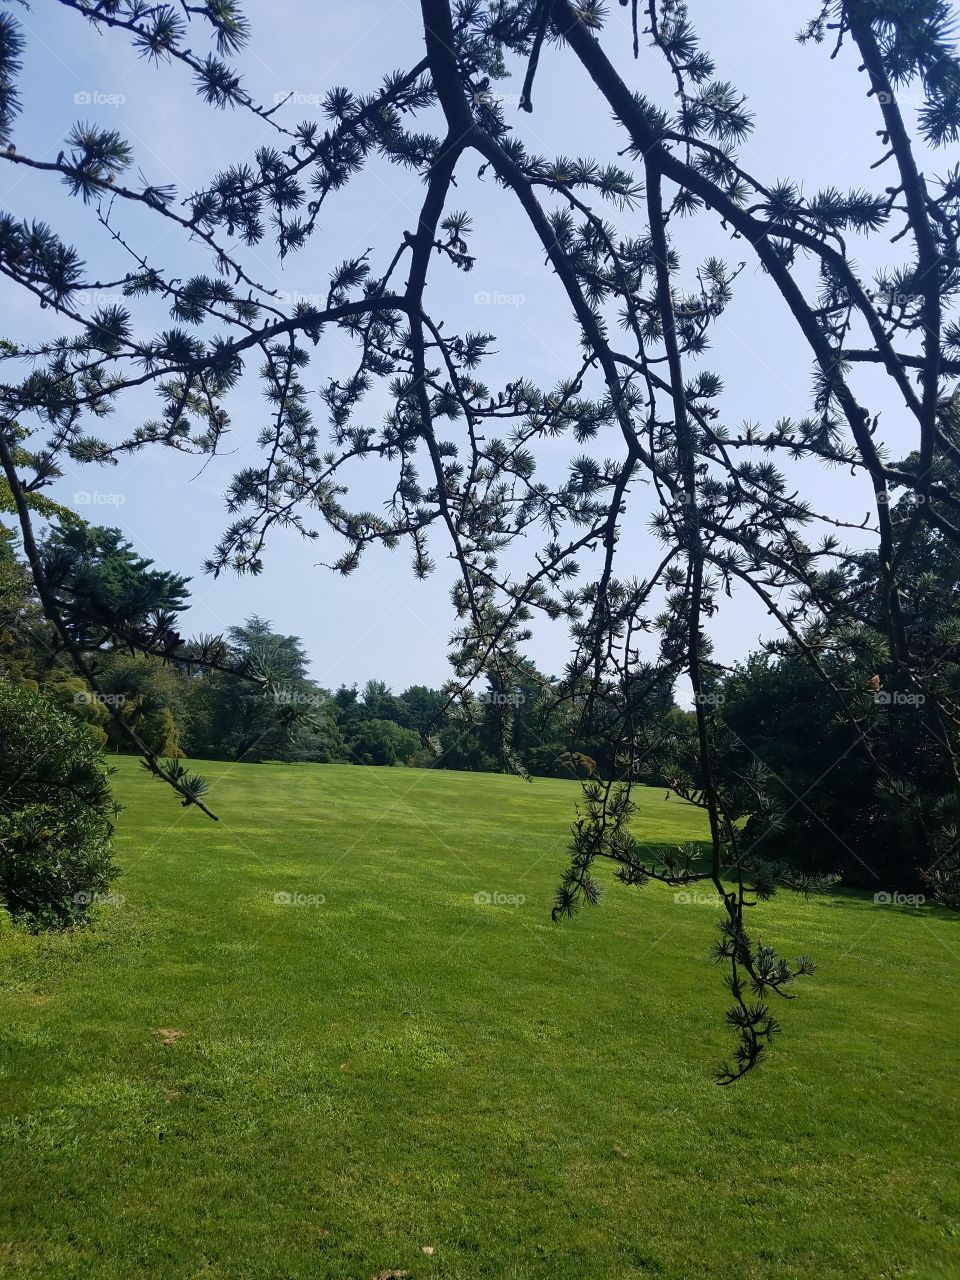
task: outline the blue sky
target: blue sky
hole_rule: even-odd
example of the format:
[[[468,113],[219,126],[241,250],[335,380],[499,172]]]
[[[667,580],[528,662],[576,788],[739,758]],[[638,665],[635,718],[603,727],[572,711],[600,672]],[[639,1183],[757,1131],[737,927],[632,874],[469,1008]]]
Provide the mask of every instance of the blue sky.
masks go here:
[[[52,492],[99,523],[120,525],[141,552],[194,578],[188,631],[216,632],[254,612],[305,639],[314,677],[327,687],[382,677],[395,688],[446,679],[452,572],[447,560],[426,584],[412,579],[407,552],[372,551],[357,574],[343,580],[320,566],[341,552],[332,534],[306,544],[295,533],[274,534],[260,578],[206,577],[200,568],[227,522],[222,495],[233,471],[256,460],[256,436],[266,417],[255,379],[248,379],[233,406],[233,425],[222,456],[209,462],[156,450],[123,460],[117,468],[74,468]],[[214,112],[195,97],[185,68],[156,68],[137,58],[120,32],[99,36],[78,15],[42,0],[29,12],[13,6],[28,35],[23,114],[14,134],[20,152],[53,160],[78,117],[118,129],[133,145],[136,165],[152,183],[175,183],[182,196],[204,185],[217,170],[248,157],[274,135],[247,112]],[[868,167],[879,156],[876,113],[853,53],[797,46],[794,34],[818,6],[811,0],[692,0],[690,11],[722,78],[744,91],[757,118],[755,134],[741,152],[742,164],[764,181],[791,176],[808,192],[828,186],[882,185]],[[499,337],[484,379],[494,386],[521,374],[548,387],[573,369],[578,343],[566,301],[510,196],[476,174],[480,161],[465,158],[456,203],[473,213],[476,268],[468,276],[438,262],[426,304],[450,329],[491,328]],[[254,38],[238,62],[252,96],[272,105],[279,93],[296,95],[281,117],[288,124],[319,114],[317,103],[334,84],[371,90],[387,71],[412,66],[422,55],[418,9],[407,1],[320,6],[307,0],[249,0]],[[811,364],[783,304],[744,249],[708,219],[693,219],[678,237],[684,264],[681,283],[693,284],[697,264],[711,252],[747,264],[702,366],[722,374],[727,425],[799,415],[808,408]],[[241,255],[252,275],[289,295],[325,292],[329,270],[344,257],[371,248],[375,271],[387,262],[405,230],[415,228],[421,185],[417,177],[375,163],[327,206],[310,247],[280,270],[268,241]],[[544,52],[532,114],[507,112],[530,150],[611,160],[624,143],[569,52],[553,45]],[[97,224],[94,211],[69,198],[57,179],[9,166],[0,171],[0,205],[20,217],[44,217],[87,256],[90,278],[112,279],[133,265]],[[141,211],[117,207],[115,224],[138,250],[179,276],[210,268],[202,248],[186,244],[179,230]],[[657,53],[642,46],[637,63],[629,55],[628,11],[613,3],[602,41],[629,83],[666,104],[672,89]],[[790,479],[825,512],[859,521],[870,508],[869,488],[849,476],[804,463]],[[740,593],[725,604],[713,627],[718,656],[728,662],[745,655],[770,628],[754,600]],[[2,281],[3,335],[22,341],[64,331],[65,324]],[[632,572],[641,576],[658,549],[646,529],[650,493],[637,485],[620,542]],[[895,454],[914,447],[901,407],[886,404],[878,375],[864,372],[860,384]],[[352,474],[354,506],[376,509],[390,493],[387,469],[367,462]],[[352,352],[332,334],[316,354],[307,379],[311,388],[351,366]],[[117,439],[156,411],[150,392],[129,396],[100,432]],[[563,627],[540,626],[530,654],[549,673],[562,669],[567,643]],[[546,444],[537,457],[544,476],[560,475],[570,445]],[[522,67],[495,88],[506,96],[519,94]],[[166,318],[149,304],[136,312],[150,328]],[[383,409],[383,397],[370,401],[369,419]],[[873,246],[859,260],[870,265]]]

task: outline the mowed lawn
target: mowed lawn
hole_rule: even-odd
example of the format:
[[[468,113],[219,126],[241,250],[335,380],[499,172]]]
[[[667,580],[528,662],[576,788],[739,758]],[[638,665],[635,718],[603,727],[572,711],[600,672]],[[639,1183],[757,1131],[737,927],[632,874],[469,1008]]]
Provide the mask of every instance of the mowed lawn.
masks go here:
[[[819,963],[793,1003],[778,1002],[784,1030],[766,1066],[732,1088],[717,1088],[711,1073],[732,1042],[722,1026],[723,988],[710,954],[718,911],[657,886],[631,891],[611,880],[600,907],[556,926],[549,915],[577,790],[576,784],[450,773],[327,766],[204,766],[220,823],[189,811],[131,760],[120,761],[119,904],[98,908],[95,926],[72,935],[37,939],[0,927],[0,1159],[2,1166],[0,1274],[105,1280],[296,1280],[385,1276],[561,1280],[960,1277],[960,1011],[960,920],[939,909],[878,906],[865,894],[807,902],[786,895],[756,910],[755,935]],[[659,791],[643,792],[637,832],[652,844],[702,837],[702,815]]]

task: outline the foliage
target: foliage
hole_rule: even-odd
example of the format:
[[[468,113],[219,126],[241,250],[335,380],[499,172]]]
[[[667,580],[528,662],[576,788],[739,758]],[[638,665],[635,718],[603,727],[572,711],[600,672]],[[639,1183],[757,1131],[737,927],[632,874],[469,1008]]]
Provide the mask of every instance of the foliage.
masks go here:
[[[29,643],[30,638],[37,635],[42,624],[34,597],[33,584],[28,567],[20,561],[16,554],[14,533],[0,523],[0,674],[17,683],[32,681],[35,687],[43,665],[35,644]]]
[[[374,718],[361,723],[355,735],[348,742],[349,753],[359,764],[392,766],[409,763],[420,747],[420,739],[418,735],[393,721]]]
[[[224,656],[230,670],[197,677],[191,691],[192,749],[203,755],[241,760],[330,760],[338,757],[339,732],[327,707],[327,695],[307,678],[307,658],[299,637],[278,635],[266,621],[255,616],[239,627],[230,628]],[[247,678],[239,679],[233,672],[240,672]]]
[[[15,688],[5,680],[0,682],[0,896],[12,916],[33,928],[62,927],[85,920],[96,897],[105,892],[117,873],[111,854],[112,817],[115,811],[95,736],[38,694]]]
[[[189,699],[189,685],[173,666],[152,655],[113,650],[102,658],[99,664],[99,685],[108,704],[114,706],[121,717],[134,727],[141,738],[157,756],[176,757],[182,755],[181,740],[188,715]],[[106,728],[110,745],[114,750],[126,749],[127,744],[118,731],[115,721],[108,717]]]
[[[876,890],[929,891],[946,904],[957,897],[954,866],[957,823],[953,785],[952,739],[946,729],[951,708],[960,704],[960,676],[954,659],[960,643],[960,552],[936,529],[916,524],[917,502],[909,490],[892,508],[894,545],[900,561],[899,606],[903,627],[926,671],[923,689],[893,663],[874,586],[879,573],[874,553],[851,556],[835,595],[849,605],[843,624],[809,628],[802,643],[776,642],[729,675],[718,688],[716,719],[728,736],[728,756],[743,777],[750,776],[766,807],[750,809],[744,840],[766,856],[782,858],[808,873],[841,873],[845,882]],[[951,461],[937,467],[939,482],[956,487],[958,468]],[[944,710],[932,733],[928,713],[932,698]],[[915,470],[916,457],[903,464]]]
[[[119,529],[61,522],[53,526],[40,548],[44,578],[59,600],[61,614],[78,644],[94,649],[108,641],[146,648],[176,649],[181,640],[174,628],[175,615],[186,606],[188,579],[169,571],[153,568],[153,562],[138,555]]]
[[[78,123],[53,163],[9,147],[0,162],[45,172],[95,211],[107,235],[129,253],[116,212],[128,206],[209,249],[212,273],[190,274],[135,247],[122,279],[124,305],[88,307],[92,271],[58,229],[13,211],[0,216],[0,273],[69,321],[69,336],[32,347],[8,342],[0,354],[9,376],[0,389],[0,458],[27,542],[32,498],[64,461],[103,463],[160,446],[209,456],[221,447],[251,359],[269,409],[257,460],[237,471],[226,492],[231,522],[207,560],[210,572],[261,573],[268,537],[279,526],[316,539],[318,521],[342,541],[337,570],[351,574],[372,545],[407,548],[416,576],[432,572],[431,535],[443,535],[458,571],[451,656],[462,712],[439,732],[442,752],[521,768],[531,746],[514,712],[530,674],[523,656],[535,617],[569,625],[569,662],[548,693],[565,717],[565,747],[597,760],[573,831],[561,915],[592,899],[593,867],[609,860],[630,882],[705,880],[720,897],[720,942],[736,1051],[718,1075],[726,1084],[756,1065],[777,1025],[766,1003],[811,966],[784,960],[746,928],[778,885],[815,889],[822,882],[743,842],[743,822],[766,821],[777,805],[760,771],[746,773],[716,696],[723,678],[707,632],[726,595],[750,591],[839,702],[870,752],[872,729],[832,680],[820,654],[870,627],[871,674],[920,701],[922,732],[949,779],[949,804],[928,814],[922,863],[945,867],[960,827],[959,711],[952,695],[956,655],[931,612],[909,615],[921,583],[913,558],[927,536],[960,546],[959,501],[942,468],[960,457],[960,422],[949,382],[959,371],[960,330],[951,316],[960,286],[960,173],[949,162],[923,170],[918,156],[960,137],[960,73],[949,6],[941,0],[822,0],[801,33],[803,42],[851,51],[878,124],[875,145],[848,189],[760,177],[746,168],[753,113],[701,43],[683,0],[632,2],[634,56],[647,41],[639,83],[670,85],[659,103],[633,90],[610,59],[602,4],[419,0],[423,58],[366,93],[338,85],[323,100],[324,121],[294,122],[254,101],[232,61],[252,35],[236,3],[152,8],[133,0],[93,6],[61,0],[64,10],[153,60],[187,66],[205,103],[242,112],[271,137],[187,195],[135,178],[132,149],[118,130]],[[491,389],[482,374],[497,335],[453,328],[432,311],[427,279],[470,272],[475,260],[470,212],[454,205],[464,171],[497,184],[539,243],[573,323],[569,368],[555,386],[536,386],[523,372]],[[712,332],[728,311],[746,257],[763,273],[814,366],[808,412],[759,425],[726,421],[723,377],[706,365]],[[374,161],[420,178],[424,195],[411,232],[329,269],[325,294],[288,306],[257,283],[254,264],[270,238],[281,261],[308,244],[337,193]],[[535,108],[537,70],[548,56],[586,77],[619,134],[604,157],[543,156],[526,116]],[[631,788],[654,769],[708,814],[712,849],[704,866],[645,859],[630,840]],[[873,508],[855,535],[873,539],[872,571],[840,542],[846,523],[814,502],[798,462],[841,466],[870,486]],[[14,19],[0,31],[0,129],[13,130],[23,35]],[[350,465],[373,459],[394,469],[377,510],[355,509],[346,478]],[[691,262],[677,226],[689,218],[733,238],[729,255]],[[354,374],[311,382],[311,350],[335,341],[354,345]],[[159,415],[110,433],[109,415],[143,385],[159,392]],[[641,513],[654,533],[640,567],[624,551],[625,512],[650,497]],[[564,436],[571,443],[563,477],[547,481],[537,469],[543,447]],[[664,696],[681,677],[690,684],[696,724],[665,714]],[[491,85],[521,76],[523,113],[510,122]],[[65,637],[72,594],[46,591],[45,610]],[[169,324],[157,331],[137,309],[144,298],[169,306]],[[902,488],[914,506],[904,528],[895,527],[890,494]],[[497,698],[495,714],[471,706],[471,689],[486,680]],[[19,421],[43,424],[43,444],[25,455]],[[887,439],[879,412],[894,404],[898,431]],[[862,272],[863,249],[883,259],[872,280]],[[390,400],[374,426],[369,406],[378,389]],[[903,111],[905,90],[923,99],[915,121]],[[244,759],[265,737],[234,744]],[[143,745],[155,774],[176,783]]]
[[[94,696],[83,680],[57,668],[49,674],[39,687],[44,697],[61,711],[85,726],[93,741],[101,748],[107,745],[108,738],[107,728],[110,722],[109,713],[104,703]]]

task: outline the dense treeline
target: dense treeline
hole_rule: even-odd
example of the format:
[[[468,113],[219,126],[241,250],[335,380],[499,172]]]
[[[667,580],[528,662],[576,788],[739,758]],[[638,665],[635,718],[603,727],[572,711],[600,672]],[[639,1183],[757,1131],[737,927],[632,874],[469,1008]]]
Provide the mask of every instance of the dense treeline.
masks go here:
[[[15,554],[11,535],[5,531],[0,553],[0,672],[16,685],[41,693],[61,710],[87,725],[96,742],[112,752],[132,750],[116,717],[121,717],[156,756],[228,759],[249,762],[348,762],[364,765],[438,767],[472,771],[519,770],[542,776],[582,776],[614,767],[610,744],[600,723],[589,736],[577,733],[576,707],[557,703],[554,683],[531,665],[513,675],[508,692],[492,673],[483,687],[464,699],[451,688],[414,685],[397,694],[376,678],[363,685],[328,690],[309,678],[307,656],[299,637],[277,633],[268,622],[254,615],[221,637],[183,641],[176,629],[176,616],[188,604],[187,582],[140,559],[117,531],[68,521],[53,526],[41,549],[47,573],[74,608],[73,626],[96,675],[97,692],[79,676],[36,599],[30,574]],[[118,642],[118,613],[132,636],[129,646]],[[180,651],[204,655],[204,661],[182,661]],[[660,700],[664,715],[673,707],[668,690]]]
[[[6,530],[0,540],[0,675],[84,726],[92,740],[107,751],[133,751],[129,729],[154,757],[432,767],[472,771],[515,771],[535,776],[616,778],[624,772],[616,735],[596,701],[586,722],[581,699],[558,696],[561,685],[526,661],[506,674],[490,670],[480,688],[414,685],[396,694],[381,680],[327,690],[310,678],[308,657],[298,636],[280,634],[256,615],[221,636],[184,640],[176,626],[189,601],[188,581],[139,557],[118,531],[90,526],[65,513],[53,519],[40,549],[46,581],[54,583],[91,677],[82,679],[36,597],[32,578]],[[710,705],[742,784],[741,825],[747,843],[800,875],[839,874],[846,883],[873,889],[933,890],[943,901],[958,905],[952,854],[930,865],[928,827],[949,820],[949,776],[923,721],[923,699],[883,678],[884,661],[868,611],[875,568],[865,555],[861,566],[865,622],[836,633],[807,633],[807,651],[789,643],[771,646],[730,669],[711,663]],[[639,670],[648,751],[632,780],[660,785],[702,804],[694,714],[676,707],[672,688],[652,669]],[[935,625],[942,642],[955,632],[960,559],[936,538],[917,548],[903,599],[907,622],[918,631]]]

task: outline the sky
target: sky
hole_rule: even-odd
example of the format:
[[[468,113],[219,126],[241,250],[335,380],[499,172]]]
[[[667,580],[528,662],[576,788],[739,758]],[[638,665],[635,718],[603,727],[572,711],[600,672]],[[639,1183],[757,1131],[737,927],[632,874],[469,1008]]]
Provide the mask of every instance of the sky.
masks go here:
[[[413,683],[441,684],[450,674],[445,651],[455,621],[448,594],[454,575],[443,544],[434,544],[439,571],[424,583],[412,578],[409,551],[372,550],[356,574],[344,579],[323,568],[343,551],[331,533],[307,543],[291,531],[273,535],[259,578],[204,575],[202,565],[229,521],[222,496],[235,469],[256,463],[256,437],[268,417],[254,379],[248,379],[231,407],[232,427],[222,455],[210,461],[155,449],[122,460],[117,468],[73,467],[49,492],[94,522],[119,526],[142,554],[193,579],[187,633],[217,633],[255,613],[304,640],[314,678],[326,687],[383,679],[397,691]],[[116,129],[132,144],[137,168],[153,183],[175,183],[181,196],[203,187],[220,168],[246,160],[277,135],[246,111],[216,112],[196,99],[185,67],[155,67],[138,58],[121,32],[98,35],[83,18],[51,0],[35,0],[30,10],[12,6],[28,37],[22,83],[24,110],[13,134],[20,153],[53,161],[77,119]],[[790,176],[808,193],[828,187],[882,186],[868,166],[880,156],[877,115],[853,52],[797,45],[795,34],[820,6],[813,0],[690,0],[690,13],[721,78],[746,93],[757,127],[740,152],[741,163],[764,182]],[[483,378],[492,387],[522,375],[547,387],[576,367],[577,333],[566,299],[510,195],[476,174],[480,161],[469,155],[462,164],[455,205],[471,210],[476,268],[468,275],[436,262],[425,300],[432,315],[445,318],[447,330],[491,329],[498,338]],[[269,105],[292,92],[280,117],[287,126],[320,114],[318,103],[332,86],[374,90],[385,73],[414,65],[423,53],[418,7],[410,0],[323,6],[307,0],[247,0],[254,38],[236,61],[251,96]],[[677,238],[684,259],[679,283],[693,286],[697,264],[712,252],[745,266],[701,366],[722,375],[724,422],[768,424],[809,410],[812,365],[785,306],[743,247],[709,217],[690,221]],[[324,293],[329,272],[342,258],[370,249],[376,274],[417,219],[422,180],[375,161],[357,180],[327,203],[312,243],[280,269],[269,241],[238,254],[253,276],[290,296]],[[507,99],[507,116],[530,151],[614,160],[625,141],[568,49],[552,45],[542,58],[532,115],[514,109],[524,68],[493,87]],[[0,207],[18,216],[45,219],[86,256],[90,279],[113,279],[134,264],[98,224],[94,210],[69,197],[56,177],[5,164],[0,167]],[[169,222],[117,203],[116,224],[136,250],[180,277],[211,268],[206,253]],[[601,41],[629,85],[666,105],[673,90],[658,53],[642,45],[637,62],[630,57],[629,10],[613,3]],[[799,491],[836,518],[862,521],[872,502],[866,483],[806,462],[789,477]],[[712,623],[717,657],[730,664],[746,656],[772,628],[755,599],[739,591]],[[7,281],[0,281],[0,335],[24,342],[71,329]],[[659,549],[648,530],[649,491],[635,485],[623,526],[621,570],[642,576]],[[868,370],[856,376],[895,456],[915,447],[903,408],[885,401],[882,378]],[[380,464],[364,463],[350,476],[352,506],[376,510],[390,493],[389,473]],[[352,364],[352,349],[332,333],[314,356],[306,381],[312,391]],[[537,626],[529,653],[548,674],[562,671],[569,642],[562,625]],[[156,412],[155,397],[146,392],[123,397],[117,414],[96,429],[116,440]],[[542,477],[558,477],[574,446],[550,442],[536,450]],[[164,326],[167,317],[147,304],[136,312],[148,329]],[[640,210],[617,218],[624,233],[643,226]],[[869,268],[881,246],[864,246],[860,266]],[[323,427],[323,405],[313,396],[316,420]],[[371,400],[371,420],[387,402]],[[207,50],[198,27],[194,50]]]

